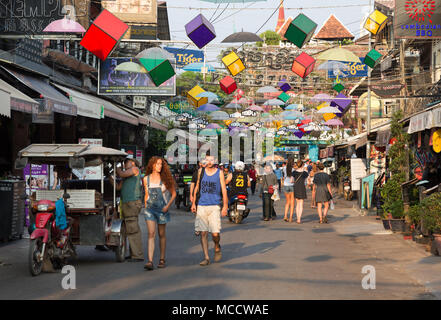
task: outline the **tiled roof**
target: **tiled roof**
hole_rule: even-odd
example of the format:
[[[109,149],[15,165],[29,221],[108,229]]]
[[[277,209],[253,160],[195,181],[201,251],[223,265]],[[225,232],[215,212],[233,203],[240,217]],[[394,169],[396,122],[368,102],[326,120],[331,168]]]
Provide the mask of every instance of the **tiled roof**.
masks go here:
[[[354,35],[332,14],[331,14],[317,34],[313,37],[316,39],[326,40],[343,39],[353,39]]]

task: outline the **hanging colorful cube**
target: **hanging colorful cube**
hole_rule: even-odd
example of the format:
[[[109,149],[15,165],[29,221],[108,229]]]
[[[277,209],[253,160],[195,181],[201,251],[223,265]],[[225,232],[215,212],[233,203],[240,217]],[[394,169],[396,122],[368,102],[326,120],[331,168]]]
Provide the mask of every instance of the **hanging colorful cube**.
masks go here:
[[[285,38],[297,46],[297,47],[302,48],[304,44],[308,43],[317,28],[317,24],[310,19],[304,14],[299,14],[290,24],[287,29],[284,35]]]
[[[333,90],[337,91],[339,93],[345,88],[343,84],[339,81],[334,81],[333,86]]]
[[[127,31],[129,26],[108,11],[104,9],[93,22],[85,34],[80,43],[80,45],[103,61],[107,58]]]
[[[373,49],[370,52],[369,51],[365,57],[364,63],[370,67],[373,68],[379,63],[380,59],[382,56],[377,50]]]
[[[353,101],[341,93],[335,97],[331,103],[331,107],[336,107],[342,112],[341,114],[337,114],[337,116],[342,117],[349,109],[350,104]]]
[[[385,26],[387,22],[387,16],[377,10],[374,11],[374,12],[370,14],[366,21],[364,25],[364,28],[370,32],[374,35],[375,35],[382,30]]]
[[[213,25],[201,14],[200,14],[185,25],[186,34],[200,50],[202,48],[206,45],[213,40],[216,36],[215,29]]]
[[[233,50],[231,53],[227,55],[222,58],[222,61],[231,74],[233,76],[237,76],[236,75],[246,69],[243,63],[236,53]]]
[[[278,96],[278,99],[282,101],[286,104],[289,99],[291,98],[287,93],[283,92]]]
[[[292,71],[298,75],[302,78],[304,78],[313,71],[315,64],[316,60],[303,51],[294,61],[292,67]]]
[[[222,79],[219,81],[221,89],[227,94],[230,94],[237,90],[237,85],[234,79],[229,76],[227,76]]]
[[[279,88],[284,92],[285,92],[285,93],[291,89],[291,87],[288,82],[285,79],[281,81],[278,84]]]
[[[140,58],[139,60],[140,62],[148,72],[151,79],[156,86],[159,86],[166,81],[171,78],[175,75],[175,71],[169,60],[164,58]]]
[[[209,102],[207,97],[199,97],[197,96],[206,91],[199,86],[197,85],[191,89],[187,94],[187,98],[190,104],[197,108]]]

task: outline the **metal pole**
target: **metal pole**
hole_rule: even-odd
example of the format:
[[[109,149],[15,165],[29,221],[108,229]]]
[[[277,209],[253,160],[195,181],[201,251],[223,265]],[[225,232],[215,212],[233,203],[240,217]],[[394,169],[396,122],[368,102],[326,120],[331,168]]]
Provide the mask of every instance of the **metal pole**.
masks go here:
[[[372,71],[368,66],[368,91],[367,100],[368,98],[367,107],[367,124],[366,128],[367,132],[366,156],[367,168],[369,174],[370,172],[370,154],[371,148],[369,140],[369,136],[371,129],[371,71]],[[370,52],[372,48],[371,39],[371,34],[369,31],[369,40],[368,49]],[[369,8],[373,7],[372,6],[372,0],[369,0]]]
[[[114,168],[113,177],[114,182],[113,185],[113,207],[115,211],[116,209],[116,163],[114,160],[113,165],[113,170]]]

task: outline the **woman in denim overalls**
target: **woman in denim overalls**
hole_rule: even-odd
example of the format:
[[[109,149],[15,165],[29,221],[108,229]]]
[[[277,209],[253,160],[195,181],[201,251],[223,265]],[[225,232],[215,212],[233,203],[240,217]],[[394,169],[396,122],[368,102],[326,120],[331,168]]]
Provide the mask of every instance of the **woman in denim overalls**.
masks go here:
[[[158,268],[165,268],[166,236],[166,225],[170,220],[170,215],[168,211],[176,196],[175,183],[173,179],[168,166],[164,159],[157,157],[153,157],[148,163],[146,171],[146,175],[143,179],[143,183],[145,191],[145,216],[148,232],[148,261],[144,268],[148,270],[153,270],[153,258],[155,246],[156,226],[157,225],[160,242],[160,258]],[[166,190],[172,195],[168,203],[165,197]]]

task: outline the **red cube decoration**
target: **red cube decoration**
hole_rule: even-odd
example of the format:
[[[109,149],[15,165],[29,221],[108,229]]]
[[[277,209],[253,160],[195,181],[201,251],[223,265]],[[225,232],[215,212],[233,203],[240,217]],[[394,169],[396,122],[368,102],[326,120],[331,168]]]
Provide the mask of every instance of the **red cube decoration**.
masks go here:
[[[223,91],[227,94],[231,94],[232,93],[237,89],[237,85],[235,81],[232,77],[228,76],[227,76],[220,80],[220,86]]]
[[[304,52],[302,52],[294,61],[292,67],[292,71],[298,75],[302,78],[304,78],[313,71],[315,64],[316,60],[312,57]]]
[[[93,22],[79,44],[103,61],[107,58],[127,31],[129,26],[108,11],[104,9]]]

